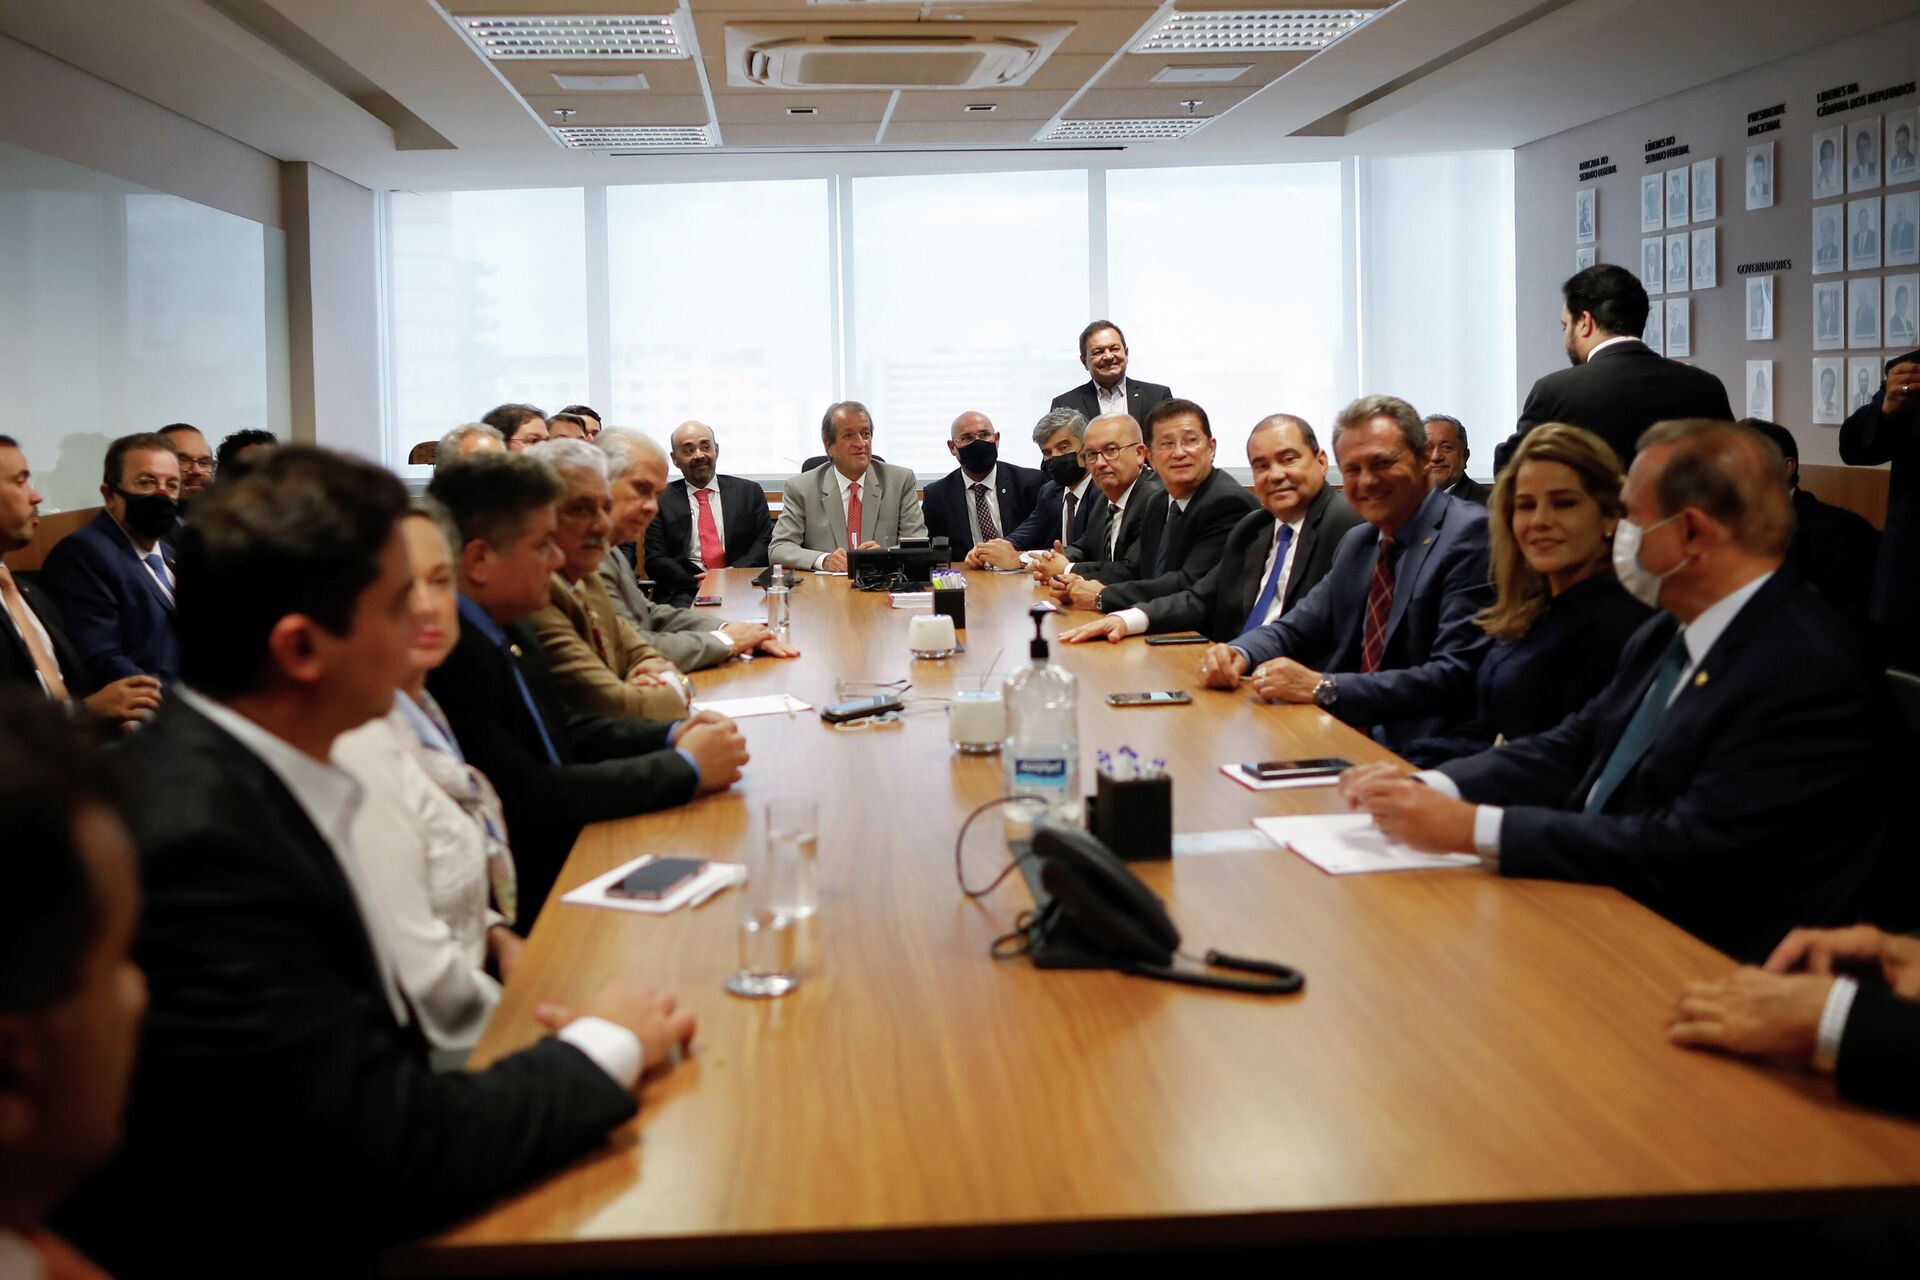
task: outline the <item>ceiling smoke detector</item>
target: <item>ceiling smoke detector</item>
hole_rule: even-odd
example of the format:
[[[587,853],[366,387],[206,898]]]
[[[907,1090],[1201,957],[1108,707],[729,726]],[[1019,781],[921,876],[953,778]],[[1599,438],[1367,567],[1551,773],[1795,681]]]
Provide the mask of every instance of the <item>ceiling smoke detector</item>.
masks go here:
[[[1129,51],[1136,54],[1251,53],[1313,51],[1321,50],[1375,16],[1373,11],[1350,9],[1300,9],[1257,11],[1179,11]]]
[[[672,14],[647,16],[509,16],[465,17],[458,20],[460,29],[485,58],[497,61],[541,59],[676,59],[690,56],[678,38]]]

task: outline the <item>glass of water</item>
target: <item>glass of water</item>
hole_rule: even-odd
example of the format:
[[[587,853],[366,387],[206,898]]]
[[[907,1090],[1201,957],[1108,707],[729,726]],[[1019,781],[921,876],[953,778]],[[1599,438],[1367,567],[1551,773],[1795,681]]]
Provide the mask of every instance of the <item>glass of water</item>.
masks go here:
[[[818,804],[811,796],[769,799],[765,809],[768,862],[786,868],[775,905],[799,921],[811,918],[817,911],[816,857],[818,841]]]
[[[793,860],[770,843],[767,851],[750,865],[748,879],[739,891],[738,968],[724,983],[726,991],[750,999],[784,996],[798,985],[796,921],[787,904],[792,895]]]

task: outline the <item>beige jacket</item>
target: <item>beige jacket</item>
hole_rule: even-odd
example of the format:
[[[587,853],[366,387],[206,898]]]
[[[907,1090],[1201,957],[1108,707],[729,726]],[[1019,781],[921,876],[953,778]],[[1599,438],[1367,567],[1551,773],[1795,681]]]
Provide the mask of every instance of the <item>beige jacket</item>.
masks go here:
[[[630,623],[616,614],[600,576],[589,574],[575,587],[556,573],[550,581],[549,605],[527,619],[547,659],[556,686],[562,697],[575,705],[601,714],[672,721],[687,715],[684,680],[659,651],[642,639]],[[669,685],[637,687],[626,682],[634,671],[657,668],[673,682]]]

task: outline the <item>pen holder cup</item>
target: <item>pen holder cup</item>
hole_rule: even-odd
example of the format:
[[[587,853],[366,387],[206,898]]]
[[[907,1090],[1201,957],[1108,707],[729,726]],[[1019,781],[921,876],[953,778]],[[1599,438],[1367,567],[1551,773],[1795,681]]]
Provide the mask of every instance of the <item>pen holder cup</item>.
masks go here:
[[[1120,782],[1103,773],[1096,775],[1096,791],[1091,808],[1090,831],[1124,861],[1166,860],[1172,856],[1172,781],[1169,775]]]
[[[962,589],[942,589],[937,587],[932,590],[933,613],[952,617],[956,630],[964,630],[966,626],[966,591]]]

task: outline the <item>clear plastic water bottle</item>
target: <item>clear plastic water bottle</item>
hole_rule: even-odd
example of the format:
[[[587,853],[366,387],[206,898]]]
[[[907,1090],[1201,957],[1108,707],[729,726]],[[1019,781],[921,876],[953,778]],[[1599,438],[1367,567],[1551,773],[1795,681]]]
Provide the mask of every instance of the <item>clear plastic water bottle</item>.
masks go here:
[[[1004,680],[1003,691],[1009,735],[1003,751],[1004,784],[1007,795],[1030,796],[1044,806],[1046,815],[1064,823],[1080,824],[1084,803],[1078,778],[1079,760],[1076,677],[1051,661],[1045,619],[1056,610],[1042,603],[1030,610],[1037,632],[1030,646],[1031,663]]]
[[[767,627],[777,641],[785,644],[790,639],[790,589],[786,576],[785,566],[777,564],[772,567],[766,593]]]

